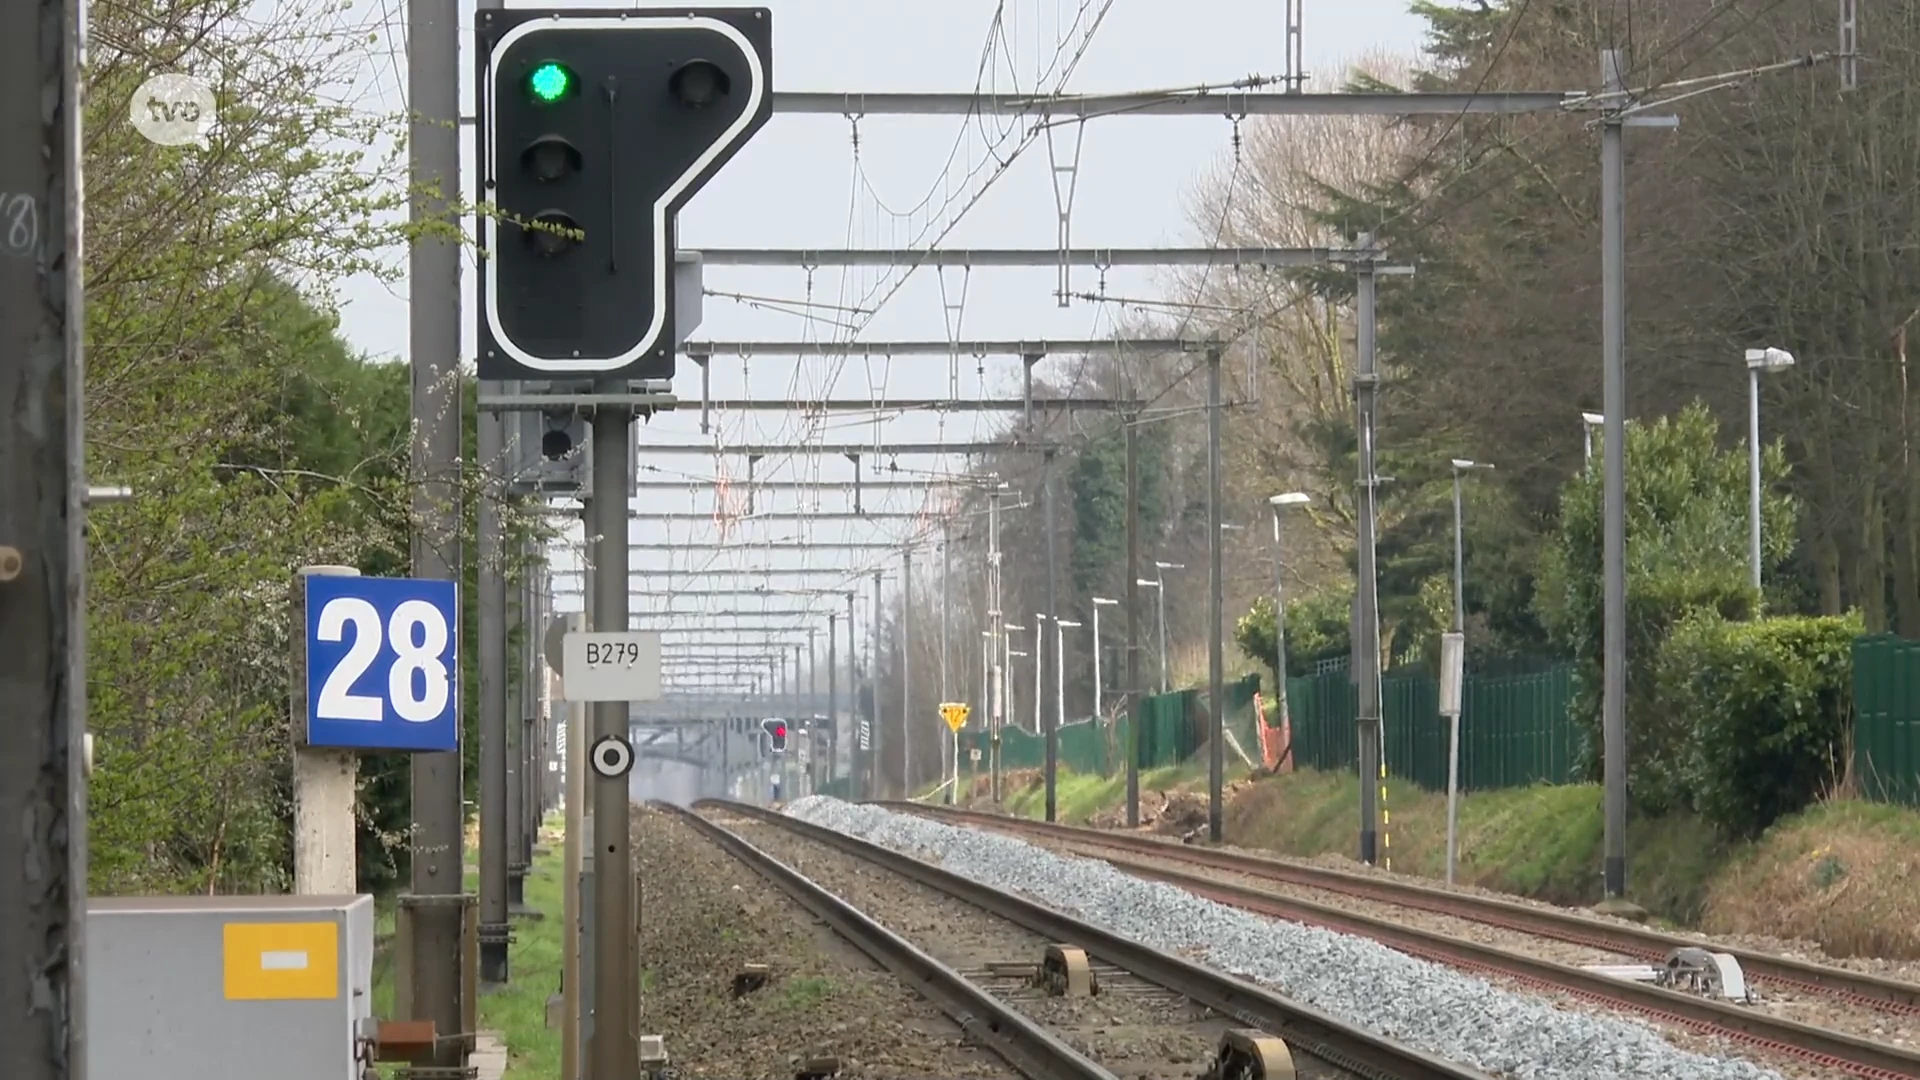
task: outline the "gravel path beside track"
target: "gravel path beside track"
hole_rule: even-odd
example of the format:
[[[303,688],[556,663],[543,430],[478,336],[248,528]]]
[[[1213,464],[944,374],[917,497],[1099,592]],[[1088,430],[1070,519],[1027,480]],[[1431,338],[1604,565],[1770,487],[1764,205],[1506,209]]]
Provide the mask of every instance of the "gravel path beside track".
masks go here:
[[[993,1053],[963,1043],[959,1029],[933,1006],[791,904],[769,883],[667,813],[636,807],[632,818],[636,862],[643,875],[641,1032],[663,1035],[677,1076],[737,1080],[788,1080],[808,1057],[835,1054],[842,1063],[841,1077],[901,1080],[936,1077],[975,1080],[1011,1080],[1017,1075]],[[736,999],[731,992],[734,975],[747,963],[767,963],[772,973],[767,987]]]
[[[1015,976],[995,976],[992,968],[1038,964],[1048,941],[1006,920],[832,848],[765,823],[708,810],[705,815],[859,907],[863,912],[975,981],[1125,1080],[1185,1080],[1203,1072],[1223,1031],[1237,1024],[1110,966],[1094,964],[1100,991],[1092,998],[1052,998]],[[1344,1080],[1354,1074],[1299,1053],[1295,1059],[1300,1080]]]
[[[1714,1058],[1677,1049],[1647,1024],[1554,1008],[1538,996],[1511,993],[1479,978],[1419,960],[1363,939],[1236,911],[1167,885],[1141,881],[1098,862],[1062,857],[1004,835],[954,828],[930,820],[812,797],[795,803],[788,812],[891,848],[938,862],[950,871],[1013,889],[1161,949],[1190,952],[1221,968],[1270,985],[1301,1000],[1452,1060],[1470,1062],[1496,1075],[1564,1080],[1771,1080],[1781,1075],[1745,1060]]]

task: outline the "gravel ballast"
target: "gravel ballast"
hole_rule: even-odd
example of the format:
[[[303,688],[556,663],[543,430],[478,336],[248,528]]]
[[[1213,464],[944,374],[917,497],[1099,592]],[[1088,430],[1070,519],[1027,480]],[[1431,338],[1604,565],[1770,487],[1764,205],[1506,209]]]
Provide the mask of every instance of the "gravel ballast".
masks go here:
[[[1011,922],[779,825],[712,814],[714,820],[841,897],[857,897],[861,910],[1026,1015],[1123,1080],[1160,1080],[1196,1077],[1205,1071],[1224,1031],[1240,1024],[1189,1002],[1184,998],[1095,961],[1099,994],[1089,998],[1054,997],[993,969],[995,964],[1039,962],[1049,941]],[[1352,1080],[1357,1075],[1302,1054],[1295,1059],[1299,1080]]]
[[[641,915],[641,1031],[664,1035],[675,1073],[684,1080],[789,1080],[803,1060],[814,1055],[838,1055],[844,1080],[900,1080],[905,1077],[1017,1080],[1018,1074],[992,1053],[969,1043],[956,1025],[932,1005],[810,917],[764,879],[675,816],[647,807],[632,814],[634,849],[643,880]],[[738,998],[731,992],[734,975],[750,962],[769,966],[768,986]]]
[[[1557,1009],[1541,999],[1500,989],[1487,981],[1411,957],[1364,939],[1241,912],[1166,884],[1137,879],[1095,860],[1058,855],[1008,836],[948,826],[931,820],[818,796],[794,801],[786,813],[928,861],[983,883],[1022,892],[1058,909],[1165,951],[1196,953],[1212,966],[1267,985],[1316,1008],[1426,1051],[1502,1076],[1535,1080],[1780,1080],[1780,1074],[1743,1060],[1714,1058],[1677,1049],[1647,1024]]]

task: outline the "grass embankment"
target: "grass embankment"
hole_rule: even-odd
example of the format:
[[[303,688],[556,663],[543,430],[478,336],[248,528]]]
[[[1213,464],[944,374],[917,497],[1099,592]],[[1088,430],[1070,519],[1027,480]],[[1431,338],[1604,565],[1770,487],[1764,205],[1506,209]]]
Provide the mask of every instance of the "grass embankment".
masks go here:
[[[483,993],[479,1003],[480,1027],[498,1033],[511,1052],[506,1080],[549,1080],[560,1073],[560,1032],[546,1028],[547,997],[558,989],[562,964],[562,853],[557,835],[547,835],[547,854],[535,858],[524,882],[525,904],[546,916],[540,920],[514,919],[514,939],[509,952],[510,980],[504,988]],[[375,955],[373,996],[375,1016],[392,1017],[392,960],[387,947],[393,927],[391,904],[384,902],[377,926],[381,944]],[[474,871],[468,871],[467,889],[477,888]]]
[[[1683,815],[1629,822],[1629,897],[1667,924],[1704,930],[1816,941],[1834,956],[1920,957],[1920,896],[1910,885],[1920,871],[1920,811],[1836,798],[1786,818],[1753,842],[1729,843],[1696,819]],[[1567,785],[1473,793],[1460,798],[1458,881],[1565,905],[1589,904],[1601,896],[1602,793],[1598,785]],[[1303,857],[1354,855],[1359,790],[1354,775],[1304,771],[1230,787],[1225,823],[1228,842]],[[1445,796],[1389,782],[1386,803],[1385,847],[1395,871],[1431,878],[1444,878]],[[1060,820],[1081,823],[1121,805],[1125,780],[1062,774],[1056,790]],[[1204,764],[1143,772],[1141,791],[1205,791]],[[1008,800],[1009,811],[1039,816],[1044,796],[1036,778],[1025,775]]]

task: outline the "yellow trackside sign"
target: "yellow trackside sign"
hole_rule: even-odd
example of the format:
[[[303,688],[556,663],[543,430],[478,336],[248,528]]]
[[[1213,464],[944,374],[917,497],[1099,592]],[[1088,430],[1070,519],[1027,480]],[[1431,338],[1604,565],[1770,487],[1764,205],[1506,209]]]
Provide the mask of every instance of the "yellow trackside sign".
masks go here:
[[[959,732],[966,724],[970,711],[969,707],[966,703],[949,702],[939,705],[941,715],[952,731]]]
[[[224,987],[227,1000],[330,1000],[338,997],[339,961],[338,927],[332,923],[235,923],[224,926]]]

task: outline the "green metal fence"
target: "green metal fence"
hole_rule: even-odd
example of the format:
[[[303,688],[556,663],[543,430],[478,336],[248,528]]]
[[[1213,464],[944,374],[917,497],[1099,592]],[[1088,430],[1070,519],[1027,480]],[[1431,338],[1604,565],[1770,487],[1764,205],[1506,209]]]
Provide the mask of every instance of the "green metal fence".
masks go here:
[[[1467,675],[1463,692],[1460,783],[1465,791],[1575,782],[1574,757],[1579,735],[1568,710],[1574,695],[1574,667],[1558,663],[1529,674]],[[1853,769],[1864,795],[1876,800],[1920,807],[1920,641],[1878,634],[1855,641],[1853,682],[1855,707]],[[1206,695],[1195,688],[1140,699],[1133,713],[1108,726],[1080,720],[1060,728],[1060,760],[1064,767],[1078,773],[1111,776],[1122,770],[1134,720],[1143,725],[1140,767],[1150,769],[1179,764],[1205,749],[1208,716]],[[1438,681],[1426,673],[1404,671],[1387,674],[1382,681],[1384,739],[1388,774],[1436,791],[1446,787],[1447,728],[1438,711]],[[1287,681],[1294,762],[1328,772],[1355,769],[1357,754],[1355,689],[1345,670],[1329,669]],[[1225,726],[1249,758],[1261,758],[1254,702],[1261,680],[1251,676],[1227,687]],[[1044,764],[1044,739],[1011,727],[1004,734],[1003,763],[1009,769],[1038,768]],[[986,732],[977,726],[962,734],[961,746],[987,751]],[[1268,702],[1268,723],[1278,722]]]
[[[1195,688],[1141,698],[1137,711],[1143,727],[1140,768],[1151,769],[1182,763],[1205,747],[1208,722],[1206,695]],[[1132,716],[1123,715],[1111,726],[1080,719],[1060,727],[1059,763],[1068,770],[1089,775],[1113,776],[1125,769],[1125,748],[1130,745]],[[1225,687],[1226,712],[1224,723],[1247,755],[1257,763],[1260,755],[1254,699],[1261,682],[1256,674]],[[1002,764],[1005,769],[1041,768],[1044,763],[1044,738],[1011,726],[1002,735]],[[989,743],[985,730],[971,725],[961,736],[962,750],[979,749],[985,765]]]
[[[1108,744],[1109,730],[1087,719],[1064,723],[1059,730],[1059,759],[1061,766],[1074,772],[1106,774],[1112,751]],[[1045,737],[1011,726],[1002,733],[1002,764],[1005,769],[1037,769],[1043,767],[1045,758]],[[971,725],[960,737],[963,759],[968,749],[978,749],[982,752],[981,768],[986,767],[989,742],[985,730]]]
[[[1495,677],[1468,676],[1465,681],[1461,725],[1461,783],[1463,790],[1480,790],[1573,780],[1572,752],[1576,734],[1569,711],[1573,688],[1572,667],[1560,664],[1540,673]],[[1447,725],[1438,710],[1438,681],[1430,675],[1404,672],[1387,674],[1382,681],[1384,743],[1388,773],[1432,790],[1444,790],[1447,770]],[[1288,679],[1294,758],[1298,765],[1324,770],[1352,770],[1357,766],[1356,691],[1344,670]]]
[[[1873,635],[1857,639],[1853,645],[1854,735],[1852,771],[1863,795],[1874,800],[1920,807],[1920,642],[1889,635]]]

